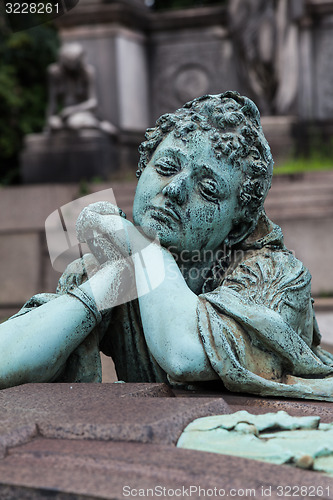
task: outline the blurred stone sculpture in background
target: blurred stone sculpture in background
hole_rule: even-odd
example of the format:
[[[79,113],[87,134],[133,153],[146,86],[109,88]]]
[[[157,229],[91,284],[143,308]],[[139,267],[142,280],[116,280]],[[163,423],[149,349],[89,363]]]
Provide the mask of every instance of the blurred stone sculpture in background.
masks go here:
[[[229,22],[230,28],[238,54],[240,76],[244,84],[248,86],[262,113],[266,115],[283,114],[289,114],[297,94],[299,67],[298,40],[298,22],[304,13],[304,0],[231,0],[229,4]]]
[[[78,240],[88,245],[92,253],[70,264],[60,280],[56,294],[41,294],[30,299],[19,313],[0,326],[0,385],[5,387],[26,382],[68,381],[85,382],[101,380],[99,349],[113,358],[119,379],[129,382],[158,382],[213,385],[234,391],[275,396],[333,400],[333,356],[322,349],[311,297],[311,277],[307,269],[284,245],[281,229],[266,217],[264,203],[272,181],[273,158],[261,126],[259,110],[250,99],[231,91],[216,95],[206,95],[189,102],[175,112],[161,116],[153,129],[147,129],[146,139],[140,147],[139,178],[133,208],[134,224],[120,216],[120,209],[105,201],[86,206],[76,224]]]
[[[49,85],[49,100],[47,110],[47,118],[46,131],[52,131],[66,129],[78,130],[86,128],[95,128],[100,129],[111,135],[116,133],[116,128],[110,123],[106,121],[101,121],[97,118],[96,113],[98,103],[96,94],[95,69],[91,65],[86,63],[84,49],[79,43],[65,43],[60,50],[58,62],[50,65],[48,69]]]

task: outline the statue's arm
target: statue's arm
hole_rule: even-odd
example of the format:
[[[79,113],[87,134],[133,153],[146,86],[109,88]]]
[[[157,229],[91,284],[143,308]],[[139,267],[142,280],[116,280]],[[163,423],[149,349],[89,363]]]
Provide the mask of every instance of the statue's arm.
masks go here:
[[[187,285],[173,257],[167,250],[156,245],[151,245],[145,250],[149,252],[145,260],[156,280],[160,277],[163,281],[158,287],[151,289],[149,293],[144,294],[146,286],[145,275],[140,259],[134,258],[137,289],[141,316],[146,342],[152,354],[158,363],[168,374],[171,378],[180,381],[199,381],[212,380],[218,377],[209,362],[199,334],[197,316],[197,310],[200,299]],[[161,266],[161,253],[163,258],[163,266]]]
[[[145,338],[149,349],[159,365],[166,371],[171,378],[182,381],[189,381],[210,380],[218,378],[208,360],[199,334],[197,318],[197,309],[200,299],[187,285],[174,259],[169,251],[152,242],[129,222],[116,214],[115,207],[109,203],[103,202],[90,205],[83,210],[77,222],[77,228],[79,241],[88,243],[94,241],[95,245],[90,245],[90,250],[99,261],[103,260],[103,253],[108,260],[112,254],[112,248],[118,249],[127,260],[131,254],[134,265],[136,286]],[[159,286],[155,287],[150,282],[150,290],[147,294],[147,274]],[[143,267],[141,257],[143,257],[147,268]]]
[[[117,294],[110,284],[118,281],[120,269],[119,263],[115,264],[110,263],[95,274],[91,279],[75,289],[82,292],[83,302],[76,296],[65,294],[22,315],[15,317],[0,325],[0,389],[28,382],[46,382],[51,381],[60,374],[69,356],[74,350],[89,334],[101,318],[98,314],[98,309],[110,309],[117,299]]]

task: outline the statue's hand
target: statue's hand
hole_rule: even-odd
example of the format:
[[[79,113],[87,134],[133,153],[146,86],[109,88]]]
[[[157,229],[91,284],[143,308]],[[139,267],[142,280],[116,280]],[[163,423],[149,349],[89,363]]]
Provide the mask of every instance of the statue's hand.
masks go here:
[[[127,221],[119,208],[108,202],[97,202],[86,207],[81,213],[77,221],[76,227],[78,240],[81,242],[87,243],[91,251],[95,256],[99,262],[101,264],[107,261],[112,261],[121,258],[126,258],[131,255],[132,243],[136,234],[141,235],[131,222]]]
[[[63,127],[63,123],[61,118],[60,117],[56,115],[53,115],[48,118],[47,123],[48,128],[52,130],[58,130],[62,128]]]
[[[100,267],[98,262],[94,255],[90,254],[86,254],[81,258],[76,260],[69,264],[64,272],[60,278],[57,289],[57,293],[61,294],[65,294],[71,289],[75,287],[79,286],[86,281],[96,273]]]

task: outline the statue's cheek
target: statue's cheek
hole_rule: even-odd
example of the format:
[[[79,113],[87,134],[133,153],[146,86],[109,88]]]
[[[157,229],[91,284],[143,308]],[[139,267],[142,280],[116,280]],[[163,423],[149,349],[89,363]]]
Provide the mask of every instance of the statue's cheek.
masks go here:
[[[199,210],[197,210],[193,216],[194,219],[195,217],[196,225],[201,226],[213,225],[215,220],[218,215],[218,207],[215,203],[210,205],[204,206]]]

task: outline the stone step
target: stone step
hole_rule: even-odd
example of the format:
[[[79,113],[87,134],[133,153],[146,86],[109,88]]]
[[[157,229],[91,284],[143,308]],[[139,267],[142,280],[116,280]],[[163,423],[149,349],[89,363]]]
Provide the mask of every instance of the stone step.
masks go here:
[[[268,497],[272,500],[279,500],[284,492],[296,491],[297,485],[302,485],[302,492],[319,492],[313,497],[325,500],[330,498],[333,487],[333,479],[316,472],[306,471],[286,465],[281,466],[230,456],[153,444],[88,441],[54,440],[37,438],[31,442],[19,447],[11,449],[7,457],[0,462],[0,498],[25,500],[54,498],[64,500],[122,500],[126,498],[132,499],[141,497],[155,499],[189,498],[193,500],[228,497],[235,498],[263,498]]]
[[[149,443],[172,444],[176,443],[184,427],[195,418],[208,415],[230,413],[229,409],[222,398],[201,398],[194,402],[191,398],[175,398],[169,388],[159,384],[149,387],[151,384],[73,384],[65,383],[53,384],[28,384],[0,391],[0,454],[6,449],[27,439],[26,434],[34,435],[34,426],[40,435],[47,438],[60,439],[87,439],[131,441]],[[50,398],[50,387],[52,392],[52,398]],[[154,401],[158,397],[158,404]]]
[[[161,384],[28,384],[0,392],[0,414],[2,423],[0,430],[0,498],[26,500],[54,498],[64,500],[112,500],[141,497],[160,498],[252,497],[257,498],[268,497],[274,500],[284,497],[285,484],[292,488],[302,484],[303,490],[316,492],[316,486],[321,485],[316,498],[329,499],[333,490],[333,479],[316,472],[298,469],[289,465],[279,466],[232,456],[177,448],[175,439],[190,421],[200,416],[246,410],[254,414],[284,410],[293,415],[319,415],[324,422],[332,420],[331,403],[316,401],[290,400],[242,395],[221,390],[208,392],[174,391],[175,397],[169,397]],[[125,441],[123,433],[126,423],[130,432]],[[135,397],[135,387],[140,397]]]

